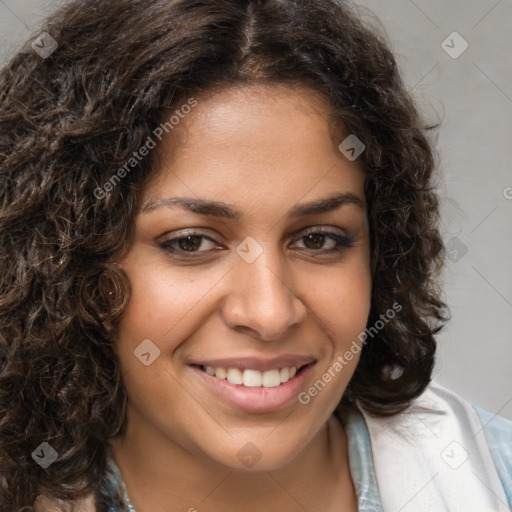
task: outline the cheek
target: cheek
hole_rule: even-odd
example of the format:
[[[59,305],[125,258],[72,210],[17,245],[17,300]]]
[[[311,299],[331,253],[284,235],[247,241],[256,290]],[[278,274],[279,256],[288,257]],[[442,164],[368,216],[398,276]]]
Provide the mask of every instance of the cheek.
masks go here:
[[[365,265],[355,264],[338,269],[330,275],[316,280],[316,284],[310,288],[309,300],[316,319],[319,323],[319,327],[327,341],[324,346],[323,360],[309,386],[298,396],[298,402],[309,408],[309,416],[326,419],[339,402],[354,372],[359,360],[362,348],[361,335],[365,331],[371,306],[371,276],[369,268]]]
[[[143,262],[133,259],[125,261],[123,267],[131,283],[131,291],[130,302],[121,319],[117,345],[120,367],[124,384],[132,403],[145,410],[148,416],[155,414],[162,415],[162,421],[166,420],[164,411],[172,407],[190,408],[189,395],[183,396],[183,390],[179,382],[179,374],[182,369],[180,362],[182,355],[182,347],[187,346],[187,342],[216,311],[218,304],[213,298],[215,287],[219,285],[227,270],[220,265],[198,272],[197,267],[182,267],[178,270],[165,263],[147,257]],[[151,363],[146,366],[139,356],[148,352]]]
[[[121,319],[117,347],[122,379],[127,392],[132,409],[132,418],[150,418],[163,428],[169,423],[169,410],[182,410],[181,419],[186,418],[192,414],[190,403],[172,369],[172,355],[179,346],[190,334],[199,303],[213,283],[192,280],[186,273],[172,273],[157,263],[131,267],[125,263],[125,269],[131,284],[130,302]],[[179,429],[172,434],[179,436]],[[135,416],[133,410],[139,411]]]
[[[309,287],[309,305],[314,314],[322,323],[337,352],[341,350],[355,338],[365,329],[371,305],[371,277],[369,268],[363,265],[355,265],[324,275],[314,283],[310,282]]]
[[[193,275],[196,271],[183,268],[178,271],[158,263],[149,263],[142,265],[128,265],[124,268],[129,277],[132,289],[129,305],[125,311],[121,320],[121,327],[126,337],[139,342],[148,337],[153,338],[163,351],[173,350],[173,339],[177,345],[182,335],[186,336],[186,326],[190,323],[208,294],[223,275],[217,270],[206,272],[200,277]]]
[[[186,339],[195,308],[208,289],[208,283],[194,282],[188,277],[172,273],[157,264],[136,265],[129,261],[123,266],[131,284],[131,294],[129,304],[120,321],[117,348],[121,369],[126,387],[131,396],[153,396],[159,388],[172,388],[176,385],[168,373],[169,367],[169,357],[179,345],[182,339]]]

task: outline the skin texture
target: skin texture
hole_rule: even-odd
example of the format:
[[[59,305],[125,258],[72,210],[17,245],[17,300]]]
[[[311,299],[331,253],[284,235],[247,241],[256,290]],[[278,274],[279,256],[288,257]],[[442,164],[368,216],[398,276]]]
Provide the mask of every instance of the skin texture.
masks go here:
[[[157,175],[143,193],[143,204],[157,205],[159,199],[174,197],[202,198],[224,202],[243,214],[238,220],[195,214],[178,205],[164,206],[139,214],[136,221],[137,237],[122,265],[132,284],[132,299],[121,321],[118,347],[121,369],[128,396],[128,429],[122,439],[113,440],[114,454],[137,512],[197,509],[203,511],[242,509],[246,511],[357,510],[355,494],[348,468],[346,438],[340,423],[332,415],[358,362],[358,354],[305,406],[294,399],[277,411],[264,413],[243,412],[218,399],[188,365],[192,360],[252,356],[270,358],[285,354],[309,355],[316,360],[302,390],[309,388],[351,345],[365,328],[370,308],[371,279],[369,261],[369,237],[364,190],[364,173],[357,161],[349,162],[336,147],[345,136],[330,137],[328,103],[308,88],[271,85],[239,88],[197,97],[198,106],[165,137],[158,149],[159,166]],[[332,211],[295,219],[287,214],[294,206],[348,191],[361,199],[362,205],[346,204]],[[192,258],[158,247],[164,241],[187,235],[190,228],[214,240],[204,239]],[[324,229],[353,238],[353,246],[327,253],[336,243],[327,236],[323,242],[307,242],[305,230]],[[150,339],[160,350],[160,356],[146,367],[132,353],[144,339]],[[264,251],[253,263],[246,263],[235,250],[248,237],[254,238]],[[236,455],[248,441],[256,446],[262,458],[248,469]]]

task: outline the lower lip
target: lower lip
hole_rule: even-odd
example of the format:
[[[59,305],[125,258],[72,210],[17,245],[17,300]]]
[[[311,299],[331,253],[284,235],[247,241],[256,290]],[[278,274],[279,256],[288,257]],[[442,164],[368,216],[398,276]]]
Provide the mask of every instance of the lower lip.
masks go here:
[[[190,366],[203,381],[221,400],[238,409],[254,413],[261,413],[272,412],[280,409],[293,400],[297,398],[314,363],[304,366],[293,378],[288,381],[277,386],[268,388],[260,387],[254,387],[232,384],[225,380],[220,379],[210,375],[196,366]]]

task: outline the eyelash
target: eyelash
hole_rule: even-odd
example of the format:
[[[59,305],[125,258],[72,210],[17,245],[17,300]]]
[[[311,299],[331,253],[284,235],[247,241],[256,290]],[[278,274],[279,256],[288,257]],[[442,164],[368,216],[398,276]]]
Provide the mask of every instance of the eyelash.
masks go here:
[[[322,229],[317,229],[308,231],[296,240],[301,240],[310,235],[322,235],[336,242],[335,248],[327,249],[316,249],[300,248],[304,250],[319,254],[326,254],[339,253],[354,246],[354,239],[348,236],[339,234],[335,232]],[[202,253],[206,253],[210,251],[186,251],[182,249],[176,248],[176,246],[180,240],[184,240],[190,236],[197,236],[201,238],[200,245],[205,239],[214,243],[218,243],[210,237],[200,232],[191,230],[179,236],[164,241],[158,244],[160,249],[167,253],[177,254],[181,257],[191,259]]]

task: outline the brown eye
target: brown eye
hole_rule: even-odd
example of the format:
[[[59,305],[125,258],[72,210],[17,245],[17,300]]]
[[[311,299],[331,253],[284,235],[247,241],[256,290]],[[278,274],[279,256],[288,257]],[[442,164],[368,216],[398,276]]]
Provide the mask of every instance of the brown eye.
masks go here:
[[[351,237],[331,231],[325,231],[317,229],[305,234],[298,239],[296,243],[300,244],[299,248],[308,250],[318,254],[327,253],[332,253],[341,252],[346,249],[353,247],[354,241]]]
[[[177,240],[179,248],[182,250],[189,252],[196,251],[201,245],[203,237],[200,235],[190,235],[186,237]]]
[[[165,252],[178,256],[186,257],[205,256],[206,253],[211,253],[212,249],[220,249],[219,245],[211,238],[201,233],[193,233],[182,233],[181,235],[158,243],[159,247]]]
[[[304,237],[305,242],[304,245],[309,249],[318,249],[322,248],[325,242],[326,235],[318,233],[314,233]]]

